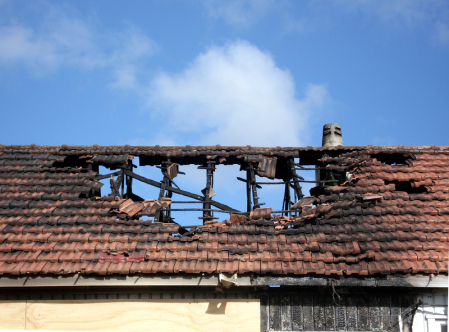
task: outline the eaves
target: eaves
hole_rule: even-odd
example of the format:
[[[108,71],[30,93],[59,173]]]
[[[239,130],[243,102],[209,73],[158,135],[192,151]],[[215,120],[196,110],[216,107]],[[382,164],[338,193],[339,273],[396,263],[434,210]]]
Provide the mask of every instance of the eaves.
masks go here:
[[[169,275],[165,274],[145,275],[107,276],[97,276],[76,274],[74,275],[52,276],[2,276],[0,279],[0,288],[43,287],[104,287],[165,286],[196,286],[203,287],[220,286],[219,275],[215,274],[194,276],[190,275]],[[337,277],[331,278],[327,277],[267,276],[253,276],[245,275],[243,276],[238,276],[238,287],[271,286],[325,286],[354,287],[399,287],[422,288],[448,288],[448,276],[443,275],[431,276],[417,276],[399,277],[395,276],[375,277]]]

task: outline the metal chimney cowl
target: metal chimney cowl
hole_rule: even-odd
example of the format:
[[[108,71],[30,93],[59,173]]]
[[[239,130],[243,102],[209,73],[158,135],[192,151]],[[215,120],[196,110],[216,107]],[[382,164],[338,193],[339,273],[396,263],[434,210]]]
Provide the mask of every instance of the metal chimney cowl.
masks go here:
[[[336,146],[343,145],[342,133],[340,124],[335,123],[328,123],[323,126],[323,132],[322,145],[323,147],[328,146]]]

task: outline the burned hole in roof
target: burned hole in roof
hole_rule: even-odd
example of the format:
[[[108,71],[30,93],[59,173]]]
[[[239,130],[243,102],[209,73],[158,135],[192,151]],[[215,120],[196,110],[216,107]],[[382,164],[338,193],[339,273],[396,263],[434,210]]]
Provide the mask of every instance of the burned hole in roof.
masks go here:
[[[244,216],[248,218],[271,218],[273,214],[288,218],[300,216],[301,211],[293,205],[304,196],[302,185],[308,188],[317,183],[322,184],[328,180],[315,180],[316,166],[308,167],[301,165],[299,158],[289,157],[285,154],[278,156],[268,156],[261,154],[243,154],[231,156],[203,155],[192,157],[170,158],[159,156],[134,156],[128,153],[122,155],[93,153],[77,159],[98,173],[95,178],[104,185],[103,190],[97,196],[113,198],[120,202],[120,206],[117,210],[117,216],[123,218],[142,219],[146,217],[154,217],[154,222],[171,223],[177,222],[185,226],[194,226],[200,224],[213,224],[219,221],[232,219],[232,215]],[[273,206],[278,208],[266,208],[264,206]]]
[[[378,153],[374,155],[377,161],[378,161],[385,164],[392,165],[405,165],[407,160],[411,158],[406,154],[398,153]]]
[[[396,191],[403,192],[405,192],[409,194],[414,194],[427,193],[427,189],[424,185],[420,185],[419,182],[411,181],[402,181],[397,180],[393,181],[385,181],[385,185],[394,184]]]

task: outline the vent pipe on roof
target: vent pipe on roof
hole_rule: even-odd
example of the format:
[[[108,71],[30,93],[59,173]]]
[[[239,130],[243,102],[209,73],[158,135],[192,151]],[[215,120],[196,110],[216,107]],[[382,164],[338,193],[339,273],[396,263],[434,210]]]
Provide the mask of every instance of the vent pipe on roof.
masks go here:
[[[328,146],[336,146],[343,145],[342,133],[340,124],[335,123],[328,123],[323,126],[323,132],[322,145],[323,147]]]

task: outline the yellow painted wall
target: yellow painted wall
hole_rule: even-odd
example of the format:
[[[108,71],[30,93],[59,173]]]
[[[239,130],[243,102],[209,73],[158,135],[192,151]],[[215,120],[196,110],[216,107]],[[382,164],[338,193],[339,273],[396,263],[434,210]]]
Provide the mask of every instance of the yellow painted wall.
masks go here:
[[[27,301],[1,301],[0,306],[3,318],[0,322],[0,329],[95,331],[214,331],[260,331],[260,300],[237,299],[233,300],[225,299],[206,299],[204,300],[69,300]]]

